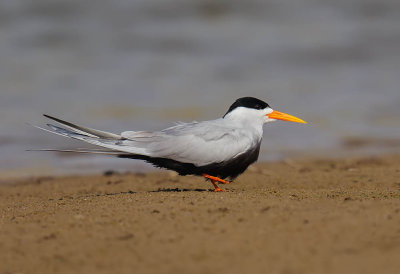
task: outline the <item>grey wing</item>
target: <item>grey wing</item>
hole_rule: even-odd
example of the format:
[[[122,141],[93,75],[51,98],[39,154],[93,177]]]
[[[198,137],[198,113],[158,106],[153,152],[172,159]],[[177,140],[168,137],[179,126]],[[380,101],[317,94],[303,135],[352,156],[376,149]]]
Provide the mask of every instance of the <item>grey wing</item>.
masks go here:
[[[202,166],[214,163],[222,162],[236,157],[248,150],[252,144],[251,138],[243,131],[236,129],[222,126],[217,123],[208,121],[199,123],[198,122],[177,125],[159,132],[123,132],[121,136],[137,143],[140,143],[148,156],[166,158],[186,163],[192,163],[198,166]]]
[[[132,131],[122,132],[120,135],[79,126],[47,115],[45,116],[60,123],[68,128],[64,128],[49,124],[50,130],[39,127],[38,128],[63,136],[80,140],[95,145],[130,154],[143,155],[153,157],[167,158],[186,163],[192,163],[198,166],[202,166],[214,163],[223,162],[238,156],[250,149],[254,141],[249,133],[244,130],[232,128],[219,124],[217,120],[198,123],[196,122],[184,124],[182,123],[158,132],[137,131],[137,132]]]

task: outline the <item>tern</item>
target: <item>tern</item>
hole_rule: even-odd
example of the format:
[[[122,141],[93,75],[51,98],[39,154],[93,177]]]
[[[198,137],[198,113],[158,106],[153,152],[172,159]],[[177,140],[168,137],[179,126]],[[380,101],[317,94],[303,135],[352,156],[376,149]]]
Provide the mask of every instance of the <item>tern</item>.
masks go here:
[[[222,118],[207,121],[184,123],[180,122],[173,126],[160,131],[127,131],[117,134],[93,129],[73,124],[45,114],[44,116],[61,124],[63,127],[47,123],[48,128],[36,127],[55,134],[83,141],[107,149],[99,150],[80,149],[72,150],[43,149],[47,151],[93,153],[114,155],[118,157],[143,160],[157,167],[176,171],[180,176],[191,175],[203,176],[213,184],[215,192],[225,191],[218,187],[217,183],[228,184],[247,169],[252,163],[256,162],[259,156],[264,124],[278,120],[302,123],[306,122],[294,116],[274,110],[265,102],[259,99],[251,97],[244,97],[236,100]]]

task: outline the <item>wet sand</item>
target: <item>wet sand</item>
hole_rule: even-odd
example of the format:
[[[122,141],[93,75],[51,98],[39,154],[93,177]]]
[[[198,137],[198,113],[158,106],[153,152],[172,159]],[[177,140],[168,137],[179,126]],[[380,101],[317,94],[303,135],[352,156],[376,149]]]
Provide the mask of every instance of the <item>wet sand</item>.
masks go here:
[[[253,166],[233,183],[223,187],[227,191],[223,193],[210,192],[211,184],[196,177],[180,177],[168,172],[82,176],[33,178],[18,182],[2,181],[0,187],[1,232],[0,237],[0,273],[398,273],[400,266],[400,155],[369,158],[325,160],[290,160],[274,163],[264,163]]]

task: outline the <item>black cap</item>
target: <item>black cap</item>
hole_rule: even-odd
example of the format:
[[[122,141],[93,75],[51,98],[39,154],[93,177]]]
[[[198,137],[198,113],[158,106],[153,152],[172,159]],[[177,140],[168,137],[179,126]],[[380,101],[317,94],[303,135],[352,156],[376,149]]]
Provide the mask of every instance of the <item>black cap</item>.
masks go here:
[[[237,99],[233,104],[232,104],[227,112],[223,117],[224,117],[229,113],[235,109],[239,107],[242,107],[256,109],[260,110],[265,108],[270,107],[267,103],[259,99],[252,97],[245,97]]]

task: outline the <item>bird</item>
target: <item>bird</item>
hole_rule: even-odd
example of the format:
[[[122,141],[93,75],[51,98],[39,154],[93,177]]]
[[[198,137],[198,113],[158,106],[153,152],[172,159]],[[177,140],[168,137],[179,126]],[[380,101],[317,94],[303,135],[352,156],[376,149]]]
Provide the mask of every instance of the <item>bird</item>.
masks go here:
[[[76,152],[114,155],[120,158],[125,158],[143,160],[156,167],[175,171],[181,176],[190,175],[201,176],[212,183],[215,192],[226,191],[218,186],[218,184],[229,184],[252,164],[258,160],[263,133],[263,124],[279,120],[302,123],[307,123],[301,119],[291,115],[274,110],[265,101],[252,97],[243,97],[236,100],[221,118],[199,122],[195,121],[186,123],[180,122],[171,127],[158,131],[125,131],[119,134],[112,133],[85,127],[68,122],[49,115],[42,114],[47,118],[52,120],[62,125],[47,124],[48,128],[34,126],[40,129],[66,137],[76,139],[93,145],[102,147],[102,149],[78,149],[74,150],[48,149],[41,149],[41,151]]]

